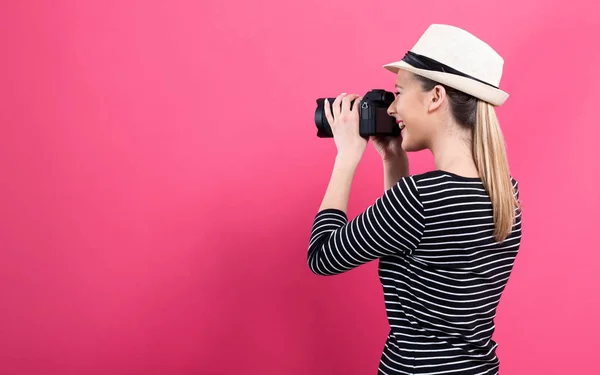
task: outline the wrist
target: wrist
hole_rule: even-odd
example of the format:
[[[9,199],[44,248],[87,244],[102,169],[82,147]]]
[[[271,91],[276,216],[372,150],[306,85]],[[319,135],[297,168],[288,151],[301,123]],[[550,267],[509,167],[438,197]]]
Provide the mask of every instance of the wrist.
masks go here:
[[[357,168],[360,161],[360,158],[349,154],[339,153],[338,153],[335,159],[335,167],[338,168],[352,171],[356,169]]]
[[[408,165],[408,159],[407,155],[404,153],[400,155],[391,155],[382,157],[382,161],[384,165],[395,166]]]
[[[409,172],[409,164],[408,159],[406,155],[403,157],[397,157],[383,160],[384,173],[389,174],[393,174],[394,176],[399,178],[404,176],[408,176]]]

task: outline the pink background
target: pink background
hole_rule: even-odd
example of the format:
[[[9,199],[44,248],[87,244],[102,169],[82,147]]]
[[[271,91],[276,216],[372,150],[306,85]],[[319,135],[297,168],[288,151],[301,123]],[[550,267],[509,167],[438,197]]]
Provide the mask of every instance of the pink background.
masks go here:
[[[342,276],[327,278],[312,275],[305,264],[309,231],[329,179],[335,150],[332,140],[317,139],[313,119],[315,98],[382,88],[393,90],[394,76],[380,65],[401,58],[431,22],[461,25],[490,43],[506,58],[502,87],[512,95],[498,111],[507,141],[513,175],[519,180],[525,213],[522,249],[498,311],[496,333],[503,374],[599,374],[598,337],[600,333],[600,247],[598,239],[599,132],[598,107],[600,96],[599,7],[591,1],[461,1],[398,2],[326,1],[287,2],[283,1],[87,1],[5,1],[0,7],[1,78],[0,123],[0,374],[375,374],[387,329],[382,294],[374,262]],[[355,177],[348,214],[355,216],[383,192],[382,167],[370,146]],[[433,167],[428,153],[410,155],[415,174]]]

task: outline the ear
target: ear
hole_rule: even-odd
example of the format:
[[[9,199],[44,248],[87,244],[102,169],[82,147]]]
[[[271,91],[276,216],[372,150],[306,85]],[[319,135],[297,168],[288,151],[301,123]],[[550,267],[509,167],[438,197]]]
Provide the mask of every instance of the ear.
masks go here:
[[[428,112],[432,112],[440,108],[447,98],[447,94],[443,86],[437,85],[430,91],[430,95],[428,95]]]

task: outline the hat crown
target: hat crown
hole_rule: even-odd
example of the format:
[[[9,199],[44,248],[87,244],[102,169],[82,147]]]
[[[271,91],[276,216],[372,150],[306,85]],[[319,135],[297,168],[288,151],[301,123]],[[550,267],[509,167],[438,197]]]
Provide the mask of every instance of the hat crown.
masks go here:
[[[502,74],[504,61],[502,57],[492,48],[486,43],[472,34],[464,30],[454,26],[449,25],[433,24],[424,33],[411,50],[414,53],[426,56],[471,76],[495,86],[499,86]]]

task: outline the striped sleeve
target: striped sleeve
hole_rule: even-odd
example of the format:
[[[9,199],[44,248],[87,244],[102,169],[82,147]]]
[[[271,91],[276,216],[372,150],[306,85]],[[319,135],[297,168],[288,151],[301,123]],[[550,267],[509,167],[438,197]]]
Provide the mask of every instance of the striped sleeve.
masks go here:
[[[412,177],[404,177],[388,190],[362,213],[349,222],[346,215],[343,211],[335,209],[325,209],[318,212],[313,222],[308,249],[308,266],[313,273],[320,275],[335,275],[348,271],[368,262],[384,256],[410,254],[419,245],[424,229],[423,205],[420,201],[415,181]]]

